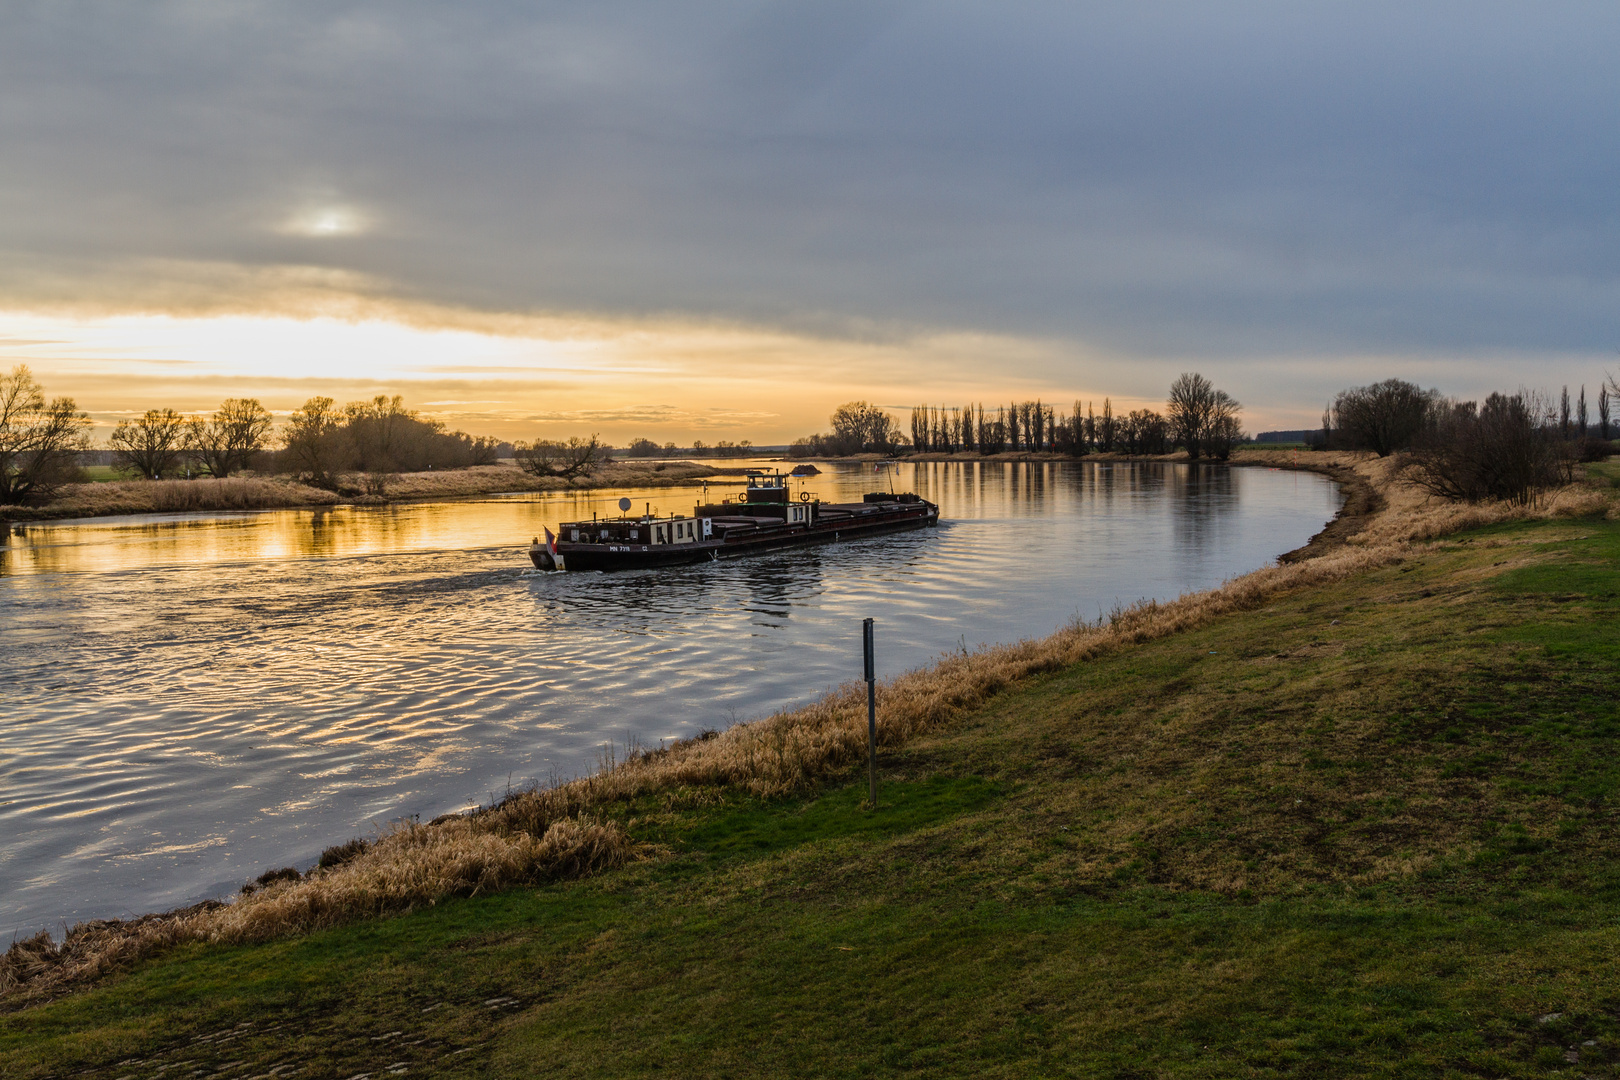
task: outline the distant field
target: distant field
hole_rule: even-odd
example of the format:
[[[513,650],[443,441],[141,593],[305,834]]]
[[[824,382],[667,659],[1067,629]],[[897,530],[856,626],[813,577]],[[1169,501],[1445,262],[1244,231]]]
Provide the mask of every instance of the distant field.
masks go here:
[[[93,482],[106,482],[125,479],[110,466],[93,465],[83,467],[83,472],[87,480]]]

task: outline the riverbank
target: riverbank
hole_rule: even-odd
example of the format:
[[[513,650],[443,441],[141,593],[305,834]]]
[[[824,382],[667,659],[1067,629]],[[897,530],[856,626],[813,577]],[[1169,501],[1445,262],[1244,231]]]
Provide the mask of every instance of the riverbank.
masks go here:
[[[360,475],[346,477],[338,492],[302,485],[286,478],[245,476],[222,479],[115,481],[70,485],[51,503],[42,507],[0,507],[0,523],[38,521],[150,513],[279,509],[341,505],[373,506],[504,493],[636,487],[680,487],[721,475],[720,470],[688,461],[612,461],[588,477],[570,482],[559,478],[533,476],[510,462],[469,468],[371,477]]]
[[[848,689],[810,708],[643,756],[583,783],[517,797],[486,813],[398,830],[355,859],[300,880],[271,881],[238,904],[147,924],[150,959],[90,990],[0,1019],[0,1059],[10,1076],[105,1067],[108,1077],[242,1061],[346,1076],[403,1062],[436,1075],[822,1073],[1249,1075],[1327,1069],[1544,1075],[1580,1042],[1584,1068],[1617,1045],[1600,956],[1620,912],[1608,791],[1615,790],[1616,529],[1598,492],[1569,492],[1537,509],[1435,506],[1389,478],[1386,462],[1354,462],[1385,507],[1333,550],[1170,604],[1151,605],[1044,639],[948,659],[883,688],[884,791],[876,814],[860,810],[865,713]],[[72,957],[20,952],[45,991],[53,970],[95,972],[94,952],[126,928],[100,927]]]
[[[675,487],[742,476],[748,467],[714,467],[683,460],[635,460],[613,460],[586,478],[573,480],[532,476],[508,460],[491,466],[369,477],[363,474],[346,475],[338,492],[317,488],[282,477],[240,476],[222,479],[100,481],[66,486],[53,502],[41,507],[0,507],[0,524],[158,513],[258,510],[347,505],[374,506],[520,492]],[[1133,457],[1117,454],[1076,457],[1046,453],[1010,452],[996,455],[926,454],[902,459],[911,462],[1031,463],[1036,462],[1136,461],[1187,462],[1186,452],[1149,457]],[[1355,484],[1354,473],[1330,458],[1355,456],[1242,449],[1227,464],[1306,469],[1326,473],[1342,483]],[[886,460],[882,455],[814,460],[862,463]]]

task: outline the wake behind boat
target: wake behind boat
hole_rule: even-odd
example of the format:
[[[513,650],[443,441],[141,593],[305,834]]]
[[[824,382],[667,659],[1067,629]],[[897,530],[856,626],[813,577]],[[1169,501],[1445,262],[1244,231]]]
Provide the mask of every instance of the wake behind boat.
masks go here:
[[[696,505],[692,515],[626,517],[562,523],[554,536],[548,528],[544,542],[537,538],[529,550],[535,567],[545,570],[611,570],[684,564],[798,546],[832,543],[936,525],[939,507],[912,493],[867,493],[859,503],[824,503],[806,490],[793,497],[787,473],[751,470],[741,499]],[[628,500],[621,500],[621,508],[629,510]]]

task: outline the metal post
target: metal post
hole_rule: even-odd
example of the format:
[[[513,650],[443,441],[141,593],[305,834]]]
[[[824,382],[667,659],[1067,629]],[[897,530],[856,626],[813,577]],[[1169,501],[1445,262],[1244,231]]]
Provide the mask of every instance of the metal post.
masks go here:
[[[875,747],[876,740],[875,693],[874,619],[866,618],[863,622],[864,675],[867,685],[869,732],[869,806],[875,810],[877,806],[877,785]]]

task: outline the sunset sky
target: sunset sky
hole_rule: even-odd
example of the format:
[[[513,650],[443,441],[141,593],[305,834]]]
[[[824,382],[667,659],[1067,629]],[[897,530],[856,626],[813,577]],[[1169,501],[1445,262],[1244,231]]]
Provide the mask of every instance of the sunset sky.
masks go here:
[[[344,400],[391,392],[455,427],[514,438],[596,431],[611,439],[785,441],[819,428],[837,403],[859,397],[892,407],[1032,397],[1155,406],[1178,371],[1199,370],[1241,399],[1248,429],[1312,426],[1335,389],[1397,374],[1455,395],[1597,383],[1620,368],[1620,11],[1611,4],[1381,3],[682,3],[80,3],[8,4],[0,58],[0,369],[26,362],[50,392],[70,394],[103,425],[152,406],[209,409],[225,396],[255,396],[282,412],[317,393]]]

